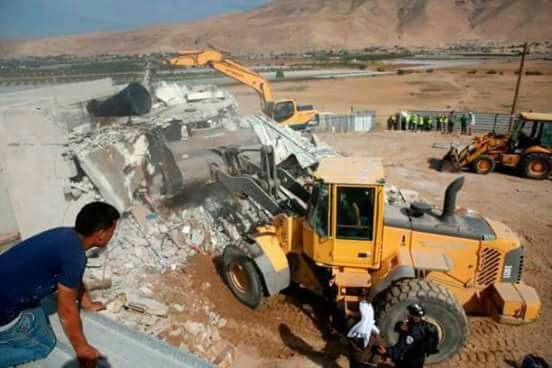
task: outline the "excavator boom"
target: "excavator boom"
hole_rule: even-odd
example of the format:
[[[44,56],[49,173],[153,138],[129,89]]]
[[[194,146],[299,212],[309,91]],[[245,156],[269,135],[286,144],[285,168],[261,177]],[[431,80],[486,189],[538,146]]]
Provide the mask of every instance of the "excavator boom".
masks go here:
[[[260,97],[262,102],[263,112],[268,106],[273,104],[273,95],[268,81],[254,71],[250,70],[239,64],[227,59],[219,52],[212,50],[205,51],[183,51],[176,57],[169,59],[168,62],[170,65],[183,66],[208,66],[238,81],[251,87],[256,90]]]
[[[198,66],[208,66],[256,90],[260,97],[261,101],[261,110],[268,116],[280,123],[286,124],[296,129],[304,128],[312,121],[316,119],[319,112],[311,107],[306,108],[297,105],[295,101],[291,99],[275,102],[269,82],[263,77],[257,73],[231,60],[227,59],[220,53],[214,50],[191,51],[182,51],[178,56],[163,61],[169,65],[197,67]]]

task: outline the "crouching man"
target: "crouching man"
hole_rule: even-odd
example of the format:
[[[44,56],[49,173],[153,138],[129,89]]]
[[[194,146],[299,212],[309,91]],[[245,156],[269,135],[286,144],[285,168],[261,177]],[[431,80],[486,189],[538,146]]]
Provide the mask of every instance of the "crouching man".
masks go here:
[[[374,311],[372,305],[364,300],[359,303],[359,311],[362,319],[352,327],[347,334],[349,349],[349,354],[350,368],[361,368],[376,367],[382,360],[377,353],[378,346],[380,346],[384,343],[379,334],[379,330],[376,325],[374,319]]]
[[[103,309],[104,305],[92,301],[82,281],[87,260],[85,251],[94,247],[104,248],[111,239],[120,216],[118,211],[111,205],[101,202],[92,202],[83,207],[76,218],[75,227],[60,227],[45,231],[22,242],[0,256],[0,367],[8,367],[46,358],[55,345],[55,337],[46,317],[45,312],[39,304],[41,299],[57,291],[57,310],[63,329],[74,349],[82,367],[94,367],[101,354],[88,343],[84,335],[79,310],[79,306],[86,310],[95,311]]]

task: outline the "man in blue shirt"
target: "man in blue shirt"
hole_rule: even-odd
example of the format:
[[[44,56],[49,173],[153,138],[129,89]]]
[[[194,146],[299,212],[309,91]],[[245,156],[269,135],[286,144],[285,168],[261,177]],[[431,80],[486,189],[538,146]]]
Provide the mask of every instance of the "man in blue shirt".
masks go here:
[[[87,260],[85,252],[92,247],[106,247],[113,235],[120,213],[111,205],[101,202],[92,202],[83,207],[77,216],[74,228],[68,227],[61,227],[48,230],[23,241],[0,256],[0,367],[7,367],[45,358],[55,346],[55,337],[49,325],[44,311],[39,305],[41,299],[57,291],[57,310],[62,326],[76,353],[77,358],[83,367],[94,367],[101,354],[93,347],[89,345],[84,335],[78,306],[90,311],[97,311],[104,308],[103,304],[92,301],[82,281]]]

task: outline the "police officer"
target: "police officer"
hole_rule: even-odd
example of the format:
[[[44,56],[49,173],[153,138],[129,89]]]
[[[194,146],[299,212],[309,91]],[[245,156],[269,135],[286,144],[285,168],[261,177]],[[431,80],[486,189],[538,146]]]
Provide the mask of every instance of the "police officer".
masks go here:
[[[397,115],[399,114],[394,114],[392,115],[391,116],[391,129],[396,130],[397,130]]]
[[[449,120],[447,116],[445,115],[443,115],[442,132],[445,133],[448,128]]]
[[[397,323],[396,329],[399,334],[398,340],[396,344],[390,347],[386,348],[382,346],[378,347],[379,352],[385,356],[391,358],[396,368],[422,368],[424,364],[426,355],[425,337],[426,327],[423,320],[424,310],[419,304],[414,303],[407,306],[408,316],[407,321]]]
[[[388,130],[392,130],[393,124],[393,115],[390,115],[387,121],[387,128]]]
[[[420,131],[420,132],[424,130],[424,117],[421,115],[419,115],[417,121],[416,120],[417,125],[416,127],[416,131]]]

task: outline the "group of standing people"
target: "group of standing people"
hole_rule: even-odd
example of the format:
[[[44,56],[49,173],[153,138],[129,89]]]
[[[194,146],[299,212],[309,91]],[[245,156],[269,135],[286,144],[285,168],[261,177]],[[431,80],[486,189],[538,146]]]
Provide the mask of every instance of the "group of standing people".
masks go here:
[[[437,131],[446,134],[451,134],[455,132],[456,128],[457,118],[460,125],[460,133],[463,135],[471,135],[475,125],[475,114],[472,112],[461,114],[458,120],[458,113],[457,115],[454,110],[447,114],[425,115],[402,112],[390,115],[387,121],[387,130],[407,130],[415,132],[430,131]]]

